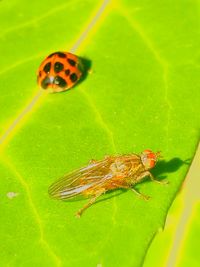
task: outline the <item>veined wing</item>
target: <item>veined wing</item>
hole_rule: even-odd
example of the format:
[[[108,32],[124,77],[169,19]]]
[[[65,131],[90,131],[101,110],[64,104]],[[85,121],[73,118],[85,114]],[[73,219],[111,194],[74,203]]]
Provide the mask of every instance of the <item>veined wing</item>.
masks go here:
[[[105,182],[105,180],[110,179],[114,176],[110,170],[110,164],[112,164],[113,160],[113,158],[106,158],[108,159],[101,160],[82,168],[65,175],[61,178],[59,179],[49,187],[49,194],[52,198],[61,199],[69,199],[81,194],[82,192],[91,188],[95,189],[96,188]]]

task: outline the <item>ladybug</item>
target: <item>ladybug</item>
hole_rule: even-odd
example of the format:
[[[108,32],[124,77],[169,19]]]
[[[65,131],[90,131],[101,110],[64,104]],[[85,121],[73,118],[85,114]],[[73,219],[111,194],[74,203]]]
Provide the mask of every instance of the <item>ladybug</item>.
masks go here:
[[[71,88],[72,87],[79,81],[83,74],[83,68],[82,64],[81,59],[77,56],[68,52],[56,52],[51,54],[47,57],[45,59],[41,64],[38,70],[37,77],[37,81],[40,87],[52,93],[65,91]]]

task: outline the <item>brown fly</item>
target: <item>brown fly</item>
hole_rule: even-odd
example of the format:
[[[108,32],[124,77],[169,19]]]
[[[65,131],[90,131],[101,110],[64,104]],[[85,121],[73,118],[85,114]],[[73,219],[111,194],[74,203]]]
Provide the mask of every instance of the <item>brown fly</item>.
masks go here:
[[[121,188],[126,189],[131,189],[135,193],[144,199],[148,199],[149,197],[142,194],[135,190],[133,186],[138,183],[143,179],[148,176],[149,176],[151,180],[160,183],[167,183],[164,181],[157,181],[150,172],[149,170],[154,167],[160,155],[160,152],[154,153],[150,150],[144,150],[140,155],[134,154],[125,155],[119,156],[106,156],[105,159],[97,161],[95,160],[90,161],[89,165],[85,167],[81,168],[66,175],[58,180],[49,187],[49,193],[52,198],[57,199],[64,200],[73,198],[77,196],[89,197],[90,201],[82,208],[78,211],[76,215],[80,217],[84,210],[91,206],[96,200],[99,197],[106,192],[112,190]]]

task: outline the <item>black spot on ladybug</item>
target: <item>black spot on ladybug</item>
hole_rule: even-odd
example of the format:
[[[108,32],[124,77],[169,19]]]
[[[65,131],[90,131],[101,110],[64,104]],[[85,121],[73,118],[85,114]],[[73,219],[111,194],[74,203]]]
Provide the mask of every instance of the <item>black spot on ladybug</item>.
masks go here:
[[[67,83],[62,77],[58,76],[56,76],[54,80],[54,84],[58,85],[59,87],[66,88],[67,87]]]
[[[58,52],[53,52],[55,53],[50,54],[47,58],[50,58]]]
[[[41,86],[44,90],[45,89],[47,88],[50,83],[51,85],[51,82],[49,78],[50,77],[46,77],[42,80],[41,85]]]
[[[61,52],[57,52],[56,54],[61,58],[66,58],[67,57],[66,54]]]
[[[46,58],[50,58],[55,55],[59,56],[61,58],[66,58],[66,54],[61,52],[55,52],[51,54]]]
[[[63,70],[64,66],[62,63],[58,62],[57,61],[54,65],[54,71],[57,73]]]
[[[39,77],[41,77],[42,73],[43,72],[39,71]]]
[[[68,63],[72,66],[75,66],[76,65],[76,61],[72,60],[74,59],[67,58]]]
[[[76,74],[74,73],[73,72],[70,76],[70,80],[73,82],[76,82],[78,78]]]
[[[51,62],[48,62],[44,67],[43,69],[45,73],[49,73],[51,66]]]
[[[70,70],[68,69],[67,70],[66,68],[65,73],[67,77],[70,73]]]

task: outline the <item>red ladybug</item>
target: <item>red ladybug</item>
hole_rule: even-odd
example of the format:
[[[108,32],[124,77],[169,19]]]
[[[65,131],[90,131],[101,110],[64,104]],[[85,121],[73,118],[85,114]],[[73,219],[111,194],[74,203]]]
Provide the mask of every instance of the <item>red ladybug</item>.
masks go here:
[[[39,86],[44,89],[52,93],[65,91],[71,88],[72,87],[79,81],[83,74],[83,68],[82,63],[80,58],[75,55],[68,52],[57,52],[50,54],[41,64],[38,70],[37,79]]]

